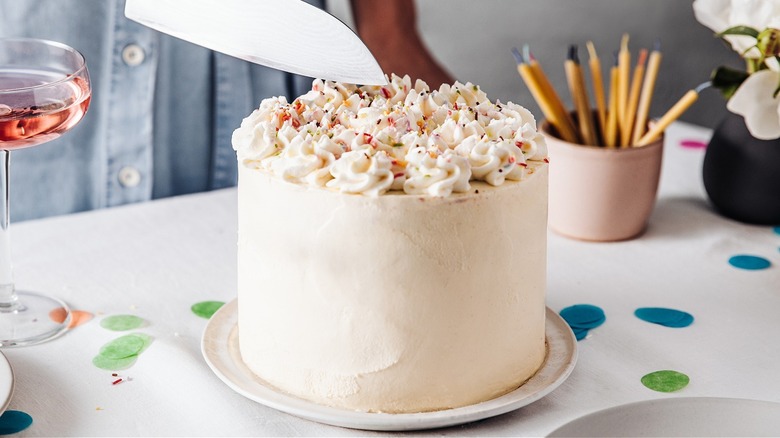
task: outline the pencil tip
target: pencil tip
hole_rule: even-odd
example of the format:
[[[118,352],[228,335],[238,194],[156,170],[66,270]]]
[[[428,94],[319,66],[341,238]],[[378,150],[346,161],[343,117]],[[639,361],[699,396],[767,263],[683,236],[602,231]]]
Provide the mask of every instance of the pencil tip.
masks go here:
[[[575,44],[573,44],[569,46],[568,50],[567,59],[576,62],[574,63],[579,63],[578,50],[578,46]]]
[[[660,51],[661,47],[661,44],[660,39],[656,39],[653,46],[653,51],[657,51],[656,52]]]
[[[524,60],[519,50],[515,47],[513,47],[511,51],[518,65],[519,64],[523,64],[524,62]]]
[[[644,49],[644,48],[640,50],[637,61],[637,65],[643,66],[646,62],[648,54],[648,53],[647,49]]]
[[[527,43],[523,45],[523,52],[522,50],[523,57],[527,62],[531,62],[535,60],[532,53],[531,52],[529,44],[528,45]]]
[[[710,87],[713,85],[711,81],[707,81],[697,86],[694,90],[697,93],[699,93],[705,89]]]
[[[621,39],[621,50],[628,50],[629,36],[629,34],[628,33],[624,33]]]
[[[586,45],[591,59],[596,59],[598,58],[594,43],[591,41],[587,41]]]

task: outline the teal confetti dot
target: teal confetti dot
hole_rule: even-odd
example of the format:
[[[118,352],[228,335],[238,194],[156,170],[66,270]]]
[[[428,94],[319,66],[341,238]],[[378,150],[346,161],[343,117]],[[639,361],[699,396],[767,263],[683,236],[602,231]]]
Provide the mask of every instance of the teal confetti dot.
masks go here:
[[[14,410],[6,410],[0,417],[0,435],[6,435],[20,432],[28,428],[32,424],[33,420],[31,416],[25,412]]]
[[[737,268],[747,270],[760,270],[768,268],[771,266],[771,262],[768,260],[762,257],[750,255],[737,255],[731,257],[728,261],[731,265]]]
[[[588,335],[590,330],[603,324],[606,318],[603,310],[596,306],[588,304],[579,304],[564,308],[559,313],[570,327],[577,341],[585,339]]]
[[[780,235],[780,226],[777,226],[773,228],[774,233]]]
[[[573,328],[572,330],[574,334],[577,341],[579,341],[586,338],[589,332],[589,330],[588,329],[580,328]]]
[[[203,301],[192,305],[191,309],[194,314],[200,317],[207,319],[211,318],[215,312],[220,308],[226,303],[219,301]]]
[[[687,386],[691,379],[686,375],[677,371],[669,370],[662,370],[649,373],[641,378],[641,383],[648,388],[655,391],[668,393],[677,391]]]
[[[692,324],[695,318],[690,314],[686,312],[674,309],[654,307],[649,307],[636,309],[634,313],[638,318],[647,322],[673,328],[679,328],[686,327]]]
[[[143,326],[145,324],[145,320],[135,315],[113,315],[102,319],[100,324],[103,328],[114,331],[126,331],[136,329]]]
[[[562,309],[560,312],[561,317],[573,328],[591,329],[600,326],[605,320],[605,315],[602,309],[596,306],[587,304],[578,304]]]

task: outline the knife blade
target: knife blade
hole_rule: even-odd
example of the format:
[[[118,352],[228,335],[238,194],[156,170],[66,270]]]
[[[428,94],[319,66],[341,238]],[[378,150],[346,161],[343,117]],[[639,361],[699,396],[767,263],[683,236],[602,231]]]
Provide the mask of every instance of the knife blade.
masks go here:
[[[363,85],[385,85],[387,81],[377,61],[359,37],[345,24],[327,12],[299,0],[127,0],[125,10],[126,17],[151,28],[198,45],[248,61],[285,71],[311,77]]]

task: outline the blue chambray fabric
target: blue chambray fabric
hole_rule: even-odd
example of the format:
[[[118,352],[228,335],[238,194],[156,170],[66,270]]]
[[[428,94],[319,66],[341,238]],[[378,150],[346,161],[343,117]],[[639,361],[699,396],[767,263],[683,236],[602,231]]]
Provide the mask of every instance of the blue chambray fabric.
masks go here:
[[[33,148],[11,152],[11,212],[13,221],[77,212],[232,186],[236,183],[236,160],[230,141],[232,132],[263,98],[276,95],[297,96],[310,88],[311,80],[241,61],[159,33],[126,19],[124,15],[124,0],[1,0],[0,5],[0,37],[32,37],[50,39],[70,45],[85,54],[92,81],[93,97],[89,111],[80,124],[61,138]],[[123,52],[130,45],[138,46],[143,52],[143,61],[134,65],[123,60]],[[140,178],[136,184],[122,184],[119,176],[122,169],[136,171]],[[323,8],[322,0],[308,2]]]

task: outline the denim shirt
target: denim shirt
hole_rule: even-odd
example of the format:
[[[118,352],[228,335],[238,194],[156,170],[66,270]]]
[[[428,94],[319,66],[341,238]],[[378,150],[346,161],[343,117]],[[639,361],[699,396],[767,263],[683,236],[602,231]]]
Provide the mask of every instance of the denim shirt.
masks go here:
[[[236,183],[236,158],[231,146],[231,133],[263,98],[277,95],[298,96],[310,88],[311,80],[229,57],[151,30],[124,17],[124,0],[14,0],[0,2],[0,37],[34,37],[54,40],[70,45],[85,55],[92,82],[93,94],[90,108],[81,123],[58,139],[35,147],[11,152],[11,214],[14,221],[115,206],[163,197],[229,187]]]

